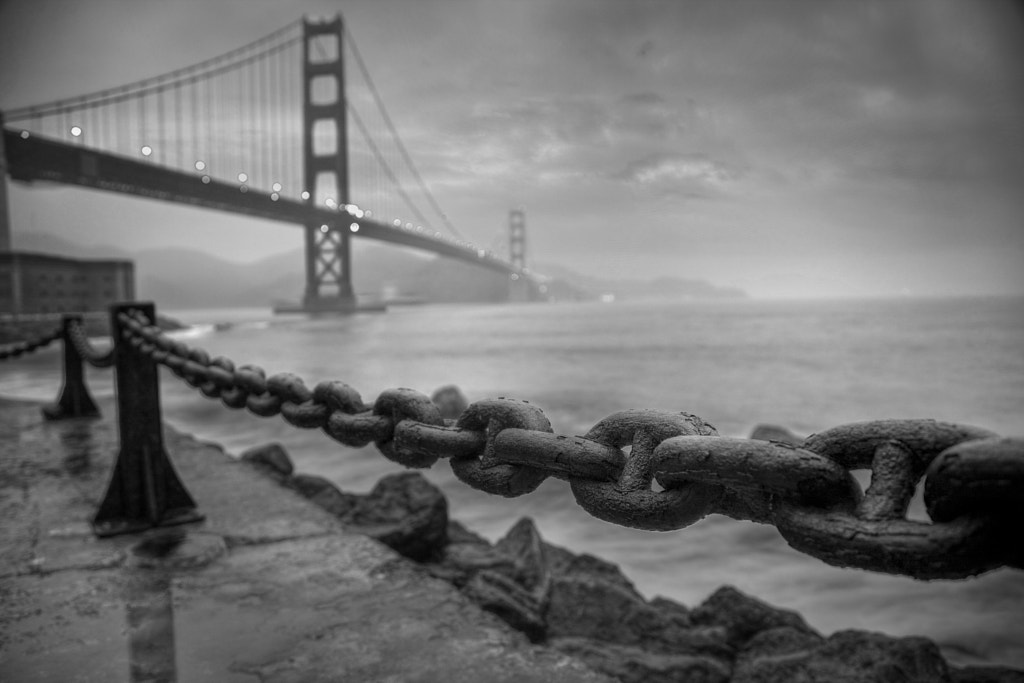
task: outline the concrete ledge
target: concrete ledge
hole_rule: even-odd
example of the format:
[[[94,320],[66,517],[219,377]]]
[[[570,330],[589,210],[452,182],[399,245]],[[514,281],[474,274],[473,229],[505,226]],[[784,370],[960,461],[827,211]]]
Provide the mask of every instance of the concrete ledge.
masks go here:
[[[435,578],[374,540],[347,532],[333,516],[214,447],[168,429],[164,438],[171,458],[207,520],[199,524],[101,540],[93,537],[87,524],[102,496],[117,447],[113,405],[101,406],[107,419],[45,423],[36,404],[0,400],[0,601],[0,679],[46,681],[178,680],[183,681],[552,681],[610,681],[566,654],[532,644],[500,620],[478,608],[448,583]]]

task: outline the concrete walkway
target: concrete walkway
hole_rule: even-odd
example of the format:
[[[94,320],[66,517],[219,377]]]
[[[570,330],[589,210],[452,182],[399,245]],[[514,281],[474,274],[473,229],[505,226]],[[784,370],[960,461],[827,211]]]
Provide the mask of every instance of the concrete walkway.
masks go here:
[[[93,537],[88,523],[103,493],[118,446],[113,404],[102,404],[104,419],[45,423],[35,403],[0,401],[0,681],[179,681],[183,682],[444,681],[610,681],[563,654],[531,644],[496,618],[478,609],[447,583],[433,578],[377,541],[347,532],[331,515],[211,445],[166,429],[165,443],[180,476],[206,516],[204,523],[102,540]]]

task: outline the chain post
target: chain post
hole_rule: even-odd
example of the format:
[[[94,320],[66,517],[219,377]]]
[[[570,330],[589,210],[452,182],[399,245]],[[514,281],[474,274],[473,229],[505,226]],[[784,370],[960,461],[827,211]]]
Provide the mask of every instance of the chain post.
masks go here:
[[[62,320],[61,338],[63,345],[63,384],[58,398],[55,403],[42,406],[41,411],[46,420],[55,420],[80,417],[87,418],[97,418],[101,416],[100,412],[89,392],[85,382],[83,362],[71,338],[71,330],[73,326],[82,325],[83,319],[81,315],[65,314]]]
[[[157,320],[153,303],[130,303],[111,306],[110,320],[115,349],[116,388],[120,449],[106,493],[92,522],[94,533],[101,537],[141,531],[152,527],[167,526],[200,521],[205,518],[197,509],[194,501],[175,471],[163,444],[158,369],[154,362],[126,339],[121,315],[140,312],[151,321]]]

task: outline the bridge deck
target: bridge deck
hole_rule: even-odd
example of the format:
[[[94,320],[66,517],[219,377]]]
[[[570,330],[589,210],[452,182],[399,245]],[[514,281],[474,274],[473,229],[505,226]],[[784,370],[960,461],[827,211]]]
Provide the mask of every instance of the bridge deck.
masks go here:
[[[346,230],[355,221],[360,227],[353,237],[372,239],[415,248],[508,274],[519,272],[512,264],[488,256],[482,257],[475,250],[398,228],[367,218],[355,219],[346,212],[317,207],[309,203],[285,198],[273,199],[269,193],[253,189],[241,190],[239,185],[211,179],[205,184],[200,173],[187,173],[150,162],[132,159],[33,135],[22,137],[18,131],[4,129],[4,141],[9,174],[14,180],[26,182],[48,181],[140,196],[262,218],[301,226],[316,223],[334,225]]]

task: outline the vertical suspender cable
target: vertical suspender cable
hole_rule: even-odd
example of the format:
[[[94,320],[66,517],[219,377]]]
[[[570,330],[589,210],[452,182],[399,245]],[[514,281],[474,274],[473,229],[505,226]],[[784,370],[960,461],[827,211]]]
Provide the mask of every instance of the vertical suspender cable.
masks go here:
[[[139,133],[140,139],[139,144],[135,146],[141,149],[142,146],[146,144],[146,116],[145,97],[143,93],[136,97],[139,104]]]
[[[166,165],[166,155],[164,151],[167,139],[164,128],[165,124],[163,86],[157,89],[157,147],[158,153],[154,155],[155,160],[157,157],[163,165]]]
[[[204,121],[206,125],[206,145],[205,156],[206,170],[208,175],[212,175],[212,169],[215,162],[214,157],[214,150],[212,130],[217,123],[217,113],[213,99],[211,95],[211,76],[204,76],[205,112]]]
[[[174,86],[175,131],[176,147],[176,165],[180,168],[184,168],[185,164],[183,151],[184,139],[184,134],[182,128],[182,105],[181,100],[182,94],[182,81],[177,81]]]

